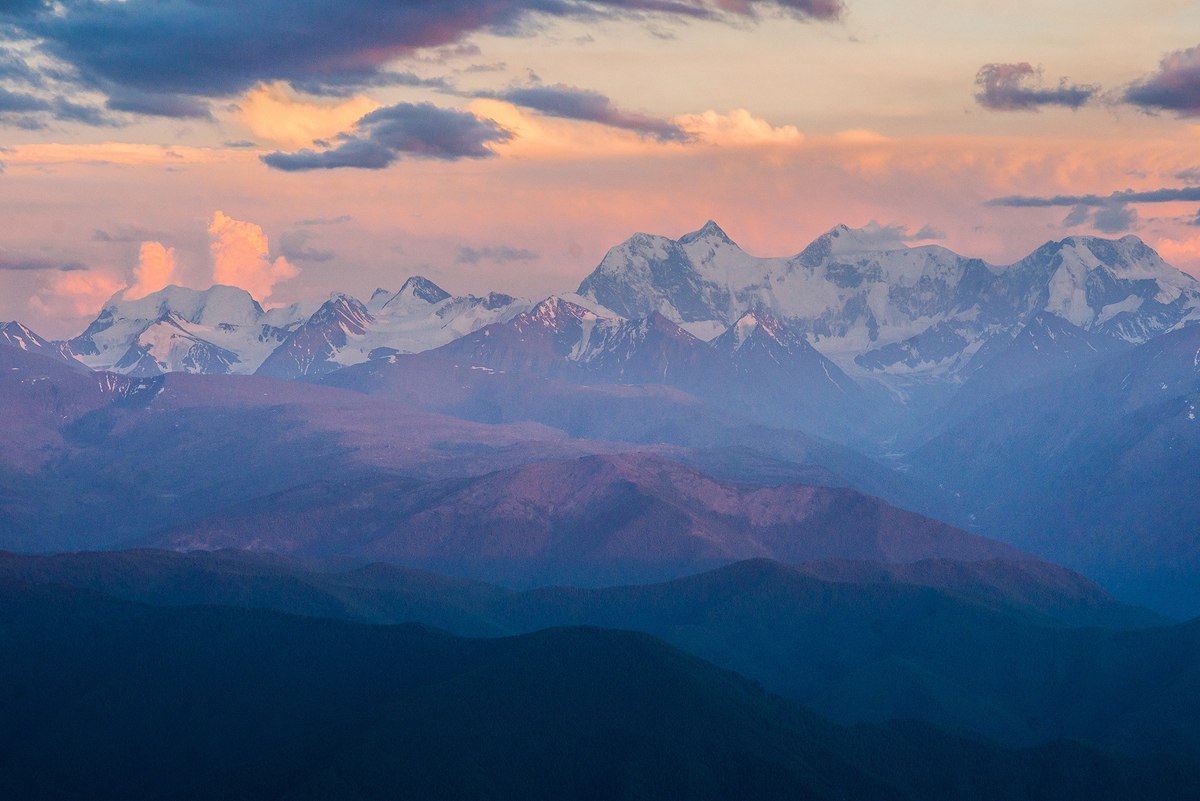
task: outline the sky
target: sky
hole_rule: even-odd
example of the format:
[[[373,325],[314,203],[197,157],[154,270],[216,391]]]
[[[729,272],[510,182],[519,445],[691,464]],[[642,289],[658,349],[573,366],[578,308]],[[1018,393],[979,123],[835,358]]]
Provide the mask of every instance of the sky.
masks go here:
[[[880,225],[908,243],[937,244],[999,264],[1011,263],[1045,241],[1073,235],[1140,236],[1177,267],[1200,276],[1200,3],[1179,1],[925,0],[360,0],[0,0],[0,320],[19,319],[49,338],[76,335],[111,296],[139,297],[173,283],[202,289],[216,282],[243,286],[266,306],[317,301],[336,290],[364,296],[422,273],[455,293],[499,290],[535,297],[573,289],[610,248],[638,231],[678,236],[714,219],[749,253],[790,256],[833,225]]]

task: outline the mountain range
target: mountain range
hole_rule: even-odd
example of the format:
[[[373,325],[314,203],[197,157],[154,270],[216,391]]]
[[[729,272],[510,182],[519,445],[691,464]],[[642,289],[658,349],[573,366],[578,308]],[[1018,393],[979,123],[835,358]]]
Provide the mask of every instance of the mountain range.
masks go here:
[[[525,470],[636,451],[727,484],[848,488],[1082,571],[1131,600],[1184,617],[1200,610],[1200,552],[1194,544],[1200,509],[1181,488],[1200,439],[1194,420],[1200,285],[1135,238],[1072,237],[1045,245],[1010,265],[995,266],[934,246],[907,248],[873,228],[836,227],[790,258],[750,257],[712,222],[678,239],[637,234],[611,250],[577,289],[534,302],[500,294],[454,296],[418,275],[362,301],[338,292],[315,310],[296,306],[266,310],[242,290],[217,286],[203,292],[173,287],[137,300],[114,297],[82,335],[51,343],[16,322],[0,327],[0,352],[7,365],[0,387],[12,410],[3,423],[5,547],[42,548],[182,543],[294,549],[247,530],[273,503],[332,509],[374,485],[405,501],[388,531],[337,546],[362,556],[417,558],[398,542],[405,527],[471,518],[467,486],[429,482],[503,482]],[[672,466],[672,492],[662,496],[640,478],[617,478],[649,508],[700,480]],[[701,537],[713,558],[792,557],[763,545],[726,550]],[[567,505],[547,517],[523,519],[522,537],[568,525]],[[550,562],[539,575],[582,580],[590,569]],[[536,572],[488,575],[480,578],[536,581]],[[623,523],[613,519],[596,542],[612,542]],[[428,567],[450,566],[430,551]],[[296,518],[297,537],[314,523]]]

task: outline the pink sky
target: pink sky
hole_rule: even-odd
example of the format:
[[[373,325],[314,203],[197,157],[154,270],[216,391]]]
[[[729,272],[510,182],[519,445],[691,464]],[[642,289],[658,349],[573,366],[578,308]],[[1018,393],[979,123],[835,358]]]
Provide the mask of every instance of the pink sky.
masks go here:
[[[0,320],[19,319],[48,336],[75,335],[113,292],[144,293],[167,281],[203,288],[217,280],[243,285],[268,304],[317,299],[336,289],[364,295],[377,286],[396,288],[410,273],[426,274],[453,292],[499,290],[536,296],[574,288],[611,247],[638,230],[677,236],[715,218],[743,248],[758,255],[792,255],[833,224],[881,224],[939,231],[938,244],[1003,265],[1048,240],[1074,234],[1137,234],[1181,268],[1200,275],[1199,202],[1132,204],[1123,230],[1100,231],[1094,216],[1066,225],[1071,207],[1009,208],[984,205],[1000,196],[1095,195],[1191,186],[1200,181],[1200,122],[1188,108],[1147,109],[1128,101],[1170,55],[1187,68],[1187,30],[1200,30],[1195,3],[1154,2],[1154,19],[1115,7],[1106,18],[1091,4],[1012,4],[965,3],[953,20],[897,11],[888,3],[848,2],[840,20],[795,20],[768,13],[735,24],[646,18],[602,22],[549,21],[520,38],[481,31],[464,37],[456,53],[418,49],[388,67],[454,79],[454,93],[430,87],[362,87],[322,98],[270,78],[225,97],[213,89],[211,120],[128,116],[118,128],[54,121],[36,132],[10,126],[0,177],[0,261],[27,269],[0,269]],[[331,148],[371,110],[426,101],[489,121],[509,132],[490,158],[452,160],[400,157],[384,169],[275,170],[259,160],[267,152]],[[506,91],[533,86],[584,90],[610,98],[600,121],[570,119],[504,101]],[[1025,83],[1002,86],[1009,94],[977,100],[976,72],[986,63],[1033,63]],[[629,129],[650,120],[683,132],[684,142]],[[1078,109],[1060,86],[1089,93]],[[1054,37],[1045,30],[1073,19],[1079,24]]]

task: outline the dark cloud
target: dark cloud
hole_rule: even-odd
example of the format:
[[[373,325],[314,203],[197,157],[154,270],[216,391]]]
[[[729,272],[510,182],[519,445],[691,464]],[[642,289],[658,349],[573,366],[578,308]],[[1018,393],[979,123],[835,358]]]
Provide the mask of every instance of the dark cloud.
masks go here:
[[[501,245],[477,248],[466,246],[460,247],[456,259],[456,263],[473,265],[485,261],[500,263],[522,262],[533,261],[540,259],[540,253],[527,249]]]
[[[67,262],[51,260],[38,257],[28,257],[17,254],[0,253],[0,271],[78,271],[87,269],[84,265],[77,262],[67,261]]]
[[[291,85],[297,90],[311,94],[339,97],[350,96],[366,88],[374,88],[400,86],[430,88],[445,91],[453,91],[453,86],[443,77],[423,77],[411,72],[378,71],[374,70],[358,70],[309,80],[292,80]]]
[[[134,226],[122,226],[110,231],[95,229],[92,236],[93,241],[109,243],[139,243],[147,241],[158,241],[170,239],[171,235],[165,232],[151,230]]]
[[[54,118],[60,120],[80,123],[97,127],[120,127],[123,122],[107,114],[102,109],[72,102],[63,97],[56,97],[51,104]]]
[[[1193,167],[1178,171],[1174,175],[1175,178],[1189,184],[1200,184],[1200,167]]]
[[[1085,104],[1100,90],[1096,85],[1068,85],[1066,79],[1061,79],[1057,87],[1047,88],[1041,86],[1041,70],[1026,63],[1003,64],[992,63],[982,66],[976,76],[975,82],[977,87],[976,100],[983,106],[992,110],[1011,111],[1035,111],[1044,106],[1060,106],[1076,109]]]
[[[296,225],[309,227],[316,226],[338,225],[352,221],[354,219],[352,215],[348,214],[343,214],[335,217],[327,218],[308,218],[297,221]]]
[[[1099,207],[1092,217],[1092,224],[1099,232],[1112,234],[1121,233],[1136,229],[1139,217],[1136,209],[1128,205],[1120,203],[1115,203]]]
[[[0,87],[0,112],[9,113],[21,113],[50,110],[50,102],[30,94],[10,91]]]
[[[1030,196],[1017,195],[996,198],[987,202],[990,206],[1013,207],[1056,207],[1060,206],[1085,207],[1106,207],[1116,204],[1139,203],[1157,203],[1187,201],[1200,201],[1200,186],[1195,187],[1169,188],[1142,191],[1126,190],[1116,191],[1108,195],[1087,194],[1082,195]]]
[[[477,159],[493,156],[491,145],[509,140],[513,135],[492,120],[480,119],[471,113],[441,108],[428,103],[417,104],[401,103],[374,111],[360,119],[352,132],[341,134],[322,151],[307,149],[292,153],[277,152],[263,156],[261,161],[273,168],[286,171],[343,168],[383,169],[402,156],[444,160]]]
[[[906,236],[909,241],[946,240],[946,234],[939,229],[927,224],[913,234]]]
[[[329,250],[322,250],[308,246],[311,233],[304,231],[287,231],[280,237],[280,254],[290,261],[322,263],[331,261],[336,258],[336,252]]]
[[[399,57],[426,51],[456,57],[465,36],[485,30],[502,35],[527,34],[536,19],[618,17],[749,20],[772,8],[802,19],[833,20],[842,16],[841,0],[486,0],[204,0],[126,0],[120,3],[95,0],[62,0],[53,4],[27,0],[0,1],[0,39],[36,42],[36,49],[74,75],[79,86],[106,94],[111,110],[172,117],[206,117],[206,99],[236,95],[261,81],[281,80],[331,91],[347,86],[396,81],[385,66]]]
[[[251,149],[259,146],[256,142],[249,140],[231,140],[223,143],[224,147],[232,149]]]
[[[1194,217],[1187,220],[1186,223],[1187,225],[1200,227],[1200,210],[1197,211]]]
[[[1123,96],[1126,101],[1150,111],[1174,111],[1183,116],[1200,116],[1200,46],[1188,49],[1174,52],[1163,58],[1156,73],[1128,88]]]
[[[212,114],[207,102],[195,97],[177,94],[158,92],[148,92],[126,87],[115,87],[108,90],[107,109],[144,115],[183,119],[212,119]]]
[[[661,141],[688,141],[689,135],[671,121],[644,114],[620,109],[606,96],[598,92],[557,84],[550,86],[532,86],[515,88],[489,96],[551,116],[593,122],[612,127],[629,130],[645,136],[652,136]]]

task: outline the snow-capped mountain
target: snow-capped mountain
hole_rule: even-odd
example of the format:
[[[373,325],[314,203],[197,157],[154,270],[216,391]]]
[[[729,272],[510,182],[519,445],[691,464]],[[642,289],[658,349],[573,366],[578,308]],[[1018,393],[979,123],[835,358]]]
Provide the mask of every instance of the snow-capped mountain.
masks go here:
[[[390,355],[423,351],[443,345],[489,324],[510,319],[531,307],[528,301],[497,293],[481,297],[470,295],[456,298],[423,276],[412,276],[395,294],[378,288],[366,304],[348,295],[336,293],[290,335],[261,365],[257,374],[285,378],[320,375],[347,366]]]
[[[65,343],[48,341],[18,321],[0,322],[0,345],[67,361],[74,365],[80,365],[74,357]]]
[[[656,311],[642,318],[629,319],[603,314],[554,295],[507,323],[492,325],[422,356],[428,364],[530,374],[582,384],[660,384],[678,388],[717,406],[760,421],[800,426],[803,430],[824,435],[853,437],[852,428],[866,429],[863,389],[799,335],[767,312],[749,313],[713,341],[707,343]]]
[[[244,289],[218,285],[203,291],[173,286],[136,300],[124,300],[119,293],[107,302],[96,319],[80,335],[66,342],[72,354],[91,368],[144,376],[172,372],[252,374],[269,354],[279,346],[307,315],[299,304],[265,311]]]
[[[954,378],[991,337],[1012,331],[1038,312],[1049,312],[1088,332],[1136,343],[1200,317],[1200,282],[1170,266],[1135,236],[1112,240],[1076,236],[1047,244],[1014,265],[996,266],[960,256],[940,246],[907,247],[894,242],[881,247],[877,229],[835,227],[791,258],[758,258],[745,253],[712,221],[677,240],[639,233],[610,251],[580,286],[579,294],[629,317],[658,312],[696,332],[725,328],[751,309],[767,309],[845,369],[858,374]]]

